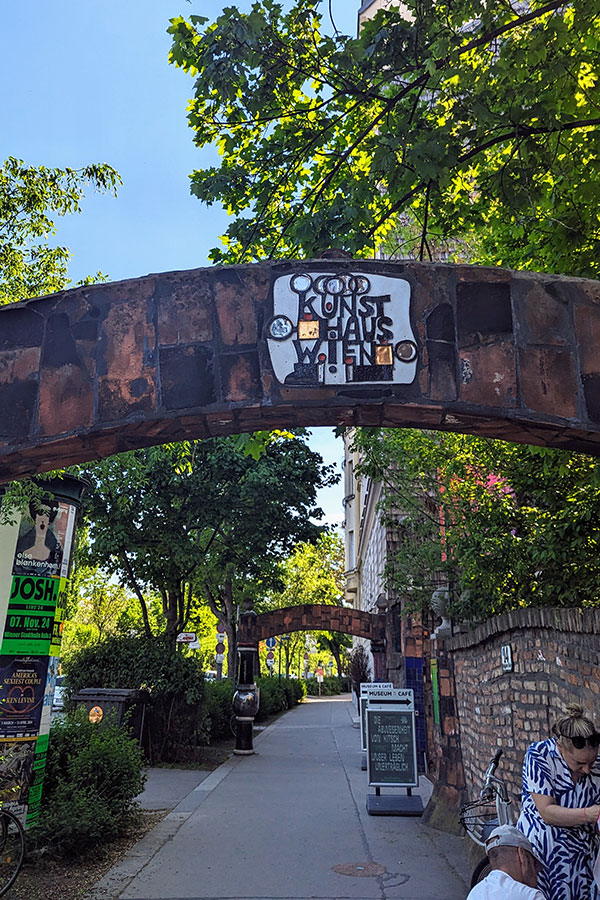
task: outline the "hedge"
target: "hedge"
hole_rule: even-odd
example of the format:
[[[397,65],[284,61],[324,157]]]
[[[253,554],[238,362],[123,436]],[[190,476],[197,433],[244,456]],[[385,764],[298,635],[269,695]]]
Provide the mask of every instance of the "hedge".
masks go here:
[[[331,676],[323,677],[323,681],[320,686],[321,690],[319,692],[319,684],[316,678],[308,679],[304,682],[306,690],[306,694],[310,696],[323,695],[327,696],[350,692],[350,681],[348,677]]]

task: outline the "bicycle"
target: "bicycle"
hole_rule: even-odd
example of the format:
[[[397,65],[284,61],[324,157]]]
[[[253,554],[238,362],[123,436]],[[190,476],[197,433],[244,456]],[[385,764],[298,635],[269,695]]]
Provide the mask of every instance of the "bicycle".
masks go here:
[[[459,821],[471,839],[481,847],[485,847],[485,843],[493,829],[500,825],[513,824],[510,808],[511,804],[505,783],[495,775],[503,751],[501,747],[496,753],[487,768],[484,778],[484,784],[477,799],[466,803],[461,808],[459,815]],[[472,873],[471,888],[484,879],[491,870],[487,854],[477,865]]]
[[[13,813],[0,806],[0,896],[4,895],[12,885],[17,877],[23,863],[25,852],[25,833],[20,821]]]

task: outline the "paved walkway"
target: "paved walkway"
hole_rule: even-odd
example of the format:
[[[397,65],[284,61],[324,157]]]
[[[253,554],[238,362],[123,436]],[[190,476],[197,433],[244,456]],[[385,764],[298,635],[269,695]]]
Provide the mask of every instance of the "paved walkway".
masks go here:
[[[190,790],[160,824],[134,847],[125,859],[98,883],[88,900],[192,900],[374,900],[465,900],[468,871],[462,840],[422,826],[418,818],[371,816],[366,813],[367,774],[361,770],[360,733],[351,723],[354,710],[349,695],[335,698],[312,698],[282,717],[255,738],[256,756],[231,758],[212,773],[184,772],[180,783],[172,769],[151,778],[143,804],[157,809],[160,795],[176,803],[175,783],[180,795]]]

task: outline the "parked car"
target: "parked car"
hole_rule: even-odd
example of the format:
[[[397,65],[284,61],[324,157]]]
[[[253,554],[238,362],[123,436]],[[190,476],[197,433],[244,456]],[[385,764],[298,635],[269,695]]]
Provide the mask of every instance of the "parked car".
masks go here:
[[[64,684],[65,676],[60,674],[56,679],[53,703],[52,708],[55,710],[64,708],[65,690]]]

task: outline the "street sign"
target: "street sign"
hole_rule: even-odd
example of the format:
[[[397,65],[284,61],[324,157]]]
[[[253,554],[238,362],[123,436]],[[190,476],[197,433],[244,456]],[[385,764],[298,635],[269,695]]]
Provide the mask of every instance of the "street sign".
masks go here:
[[[178,642],[191,643],[196,641],[197,639],[196,633],[190,632],[182,632],[177,635],[176,641]]]
[[[216,634],[216,638],[217,642],[224,642],[226,639],[226,634],[221,632],[217,632]]]
[[[217,627],[217,631],[219,632],[223,632],[223,634],[226,630],[224,623],[220,622],[218,622]]]
[[[267,658],[266,663],[267,661],[267,666],[271,668],[273,667],[275,663],[274,659]]]
[[[217,654],[215,657],[215,660],[217,664],[221,664],[225,661],[225,656],[222,652],[221,654]]]
[[[275,655],[273,651],[271,649],[267,654],[267,660],[273,660]]]
[[[391,694],[394,689],[392,682],[378,683],[374,683],[368,682],[360,684],[359,712],[361,728],[361,748],[364,754],[367,749],[366,720],[366,711],[369,697],[372,693],[374,698],[390,698]],[[363,760],[363,769],[367,761]]]
[[[274,637],[268,637],[266,640],[266,646],[270,649],[274,648],[276,645],[276,638]]]
[[[216,644],[216,653],[219,654],[223,654],[225,651],[225,647],[224,643],[220,642]]]

